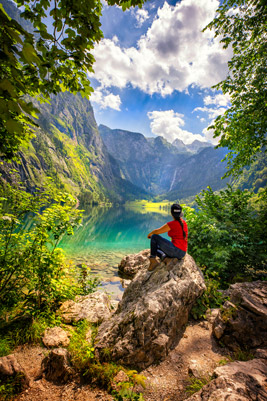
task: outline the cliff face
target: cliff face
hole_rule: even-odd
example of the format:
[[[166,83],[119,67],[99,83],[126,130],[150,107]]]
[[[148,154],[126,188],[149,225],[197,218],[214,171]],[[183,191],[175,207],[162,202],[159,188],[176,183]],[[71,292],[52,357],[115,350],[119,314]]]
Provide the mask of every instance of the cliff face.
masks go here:
[[[209,185],[215,189],[219,189],[226,185],[227,180],[220,180],[226,171],[226,163],[222,163],[221,161],[225,154],[225,150],[218,150],[214,148],[206,143],[199,143],[195,140],[190,149],[190,145],[184,145],[182,141],[176,140],[173,145],[169,143],[162,137],[150,138],[146,138],[141,134],[117,129],[113,130],[100,124],[99,129],[100,134],[110,153],[117,161],[125,177],[129,180],[142,188],[147,189],[156,195],[161,194],[165,194],[166,198],[170,200],[189,196],[197,194],[201,190]]]
[[[36,131],[36,135],[27,148],[22,149],[19,154],[21,162],[1,166],[0,169],[5,179],[10,179],[10,169],[14,167],[18,168],[22,180],[28,191],[33,191],[37,187],[46,185],[47,177],[51,177],[57,187],[68,191],[77,195],[84,194],[87,201],[100,201],[107,199],[119,201],[147,196],[147,192],[138,188],[133,184],[123,179],[119,166],[108,152],[99,134],[93,111],[90,102],[79,95],[75,96],[67,92],[51,97],[50,104],[36,104],[40,110],[38,122],[40,128]]]
[[[156,194],[168,191],[171,181],[172,176],[171,172],[172,166],[183,162],[188,155],[181,152],[161,137],[147,139],[141,134],[117,129],[113,130],[100,124],[99,131],[101,136],[109,152],[117,160],[125,178],[144,189]]]

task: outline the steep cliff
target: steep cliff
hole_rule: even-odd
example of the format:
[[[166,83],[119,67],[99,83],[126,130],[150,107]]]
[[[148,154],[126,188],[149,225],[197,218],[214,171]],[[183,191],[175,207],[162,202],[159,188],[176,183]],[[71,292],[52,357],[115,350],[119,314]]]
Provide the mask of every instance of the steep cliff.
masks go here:
[[[215,149],[208,143],[196,141],[192,145],[184,145],[182,141],[177,140],[172,144],[168,143],[163,137],[149,138],[145,138],[142,134],[116,129],[113,130],[100,124],[99,131],[102,138],[112,156],[117,160],[124,175],[128,180],[145,189],[146,188],[156,195],[163,194],[166,198],[171,200],[194,195],[209,185],[214,189],[220,189],[226,185],[227,180],[220,180],[226,171],[226,163],[222,163],[221,161],[226,153],[224,149]]]
[[[5,164],[1,166],[0,170],[5,178],[10,180],[10,169],[14,167],[18,168],[22,181],[29,191],[34,191],[36,187],[46,185],[47,177],[51,177],[58,188],[64,189],[76,195],[83,195],[83,200],[92,201],[101,201],[107,198],[114,201],[122,201],[126,199],[133,199],[147,196],[146,191],[138,188],[133,184],[123,179],[118,164],[109,154],[99,134],[92,107],[89,101],[79,95],[75,96],[67,92],[51,97],[50,104],[37,105],[40,111],[38,122],[39,128],[36,132],[36,136],[30,143],[28,148],[22,149],[19,155],[20,163],[13,163],[9,166]]]

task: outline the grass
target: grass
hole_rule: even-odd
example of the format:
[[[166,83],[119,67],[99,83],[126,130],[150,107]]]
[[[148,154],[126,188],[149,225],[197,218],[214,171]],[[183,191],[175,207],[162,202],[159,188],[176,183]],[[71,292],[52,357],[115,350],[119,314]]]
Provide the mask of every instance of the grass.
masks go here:
[[[77,324],[75,332],[72,335],[68,349],[71,355],[71,360],[76,370],[83,371],[92,361],[94,357],[94,349],[92,345],[92,340],[89,342],[87,338],[87,334],[91,330],[91,335],[91,339],[93,334],[93,329],[91,329],[91,325],[88,321],[84,320]]]
[[[195,378],[197,377],[191,376],[189,378],[189,383],[186,387],[186,392],[191,395],[199,391],[200,390],[213,379],[212,378],[211,376],[206,376]]]
[[[131,209],[138,209],[142,213],[157,212],[163,214],[170,214],[170,208],[173,202],[168,201],[166,200],[159,202],[155,202],[147,200],[137,200],[135,201],[130,201],[126,202],[126,208]]]

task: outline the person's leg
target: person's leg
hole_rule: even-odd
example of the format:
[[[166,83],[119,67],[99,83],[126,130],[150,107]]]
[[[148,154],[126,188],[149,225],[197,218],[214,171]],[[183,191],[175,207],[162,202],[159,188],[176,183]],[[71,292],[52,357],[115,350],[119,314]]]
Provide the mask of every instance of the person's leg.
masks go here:
[[[186,252],[181,250],[173,245],[172,242],[154,233],[151,237],[151,258],[155,258],[157,254],[158,249],[159,250],[166,254],[168,257],[181,259],[185,256]]]

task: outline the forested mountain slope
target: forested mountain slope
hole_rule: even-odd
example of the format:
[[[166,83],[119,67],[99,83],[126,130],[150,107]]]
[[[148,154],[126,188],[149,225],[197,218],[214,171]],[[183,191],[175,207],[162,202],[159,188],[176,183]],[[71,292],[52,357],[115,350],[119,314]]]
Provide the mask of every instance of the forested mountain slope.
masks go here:
[[[89,101],[79,95],[75,96],[67,92],[52,97],[50,103],[39,105],[41,113],[38,120],[39,128],[36,132],[36,136],[31,142],[28,148],[23,148],[19,154],[20,163],[12,163],[9,167],[5,164],[0,167],[4,178],[10,178],[10,169],[16,166],[19,171],[22,181],[29,191],[33,191],[37,187],[46,185],[47,176],[52,178],[55,185],[60,188],[81,196],[88,201],[100,201],[107,198],[114,201],[120,201],[147,196],[147,192],[138,188],[133,184],[124,180],[121,176],[120,169],[117,163],[109,154],[99,134],[92,107]]]

